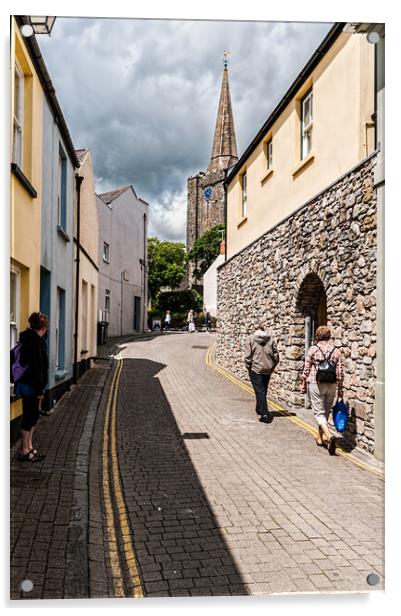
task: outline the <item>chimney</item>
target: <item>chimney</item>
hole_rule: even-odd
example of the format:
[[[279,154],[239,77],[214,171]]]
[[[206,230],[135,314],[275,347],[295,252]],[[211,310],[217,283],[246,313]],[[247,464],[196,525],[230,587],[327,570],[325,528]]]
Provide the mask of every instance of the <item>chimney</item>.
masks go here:
[[[225,255],[225,240],[222,240],[220,244],[220,253],[221,255]]]

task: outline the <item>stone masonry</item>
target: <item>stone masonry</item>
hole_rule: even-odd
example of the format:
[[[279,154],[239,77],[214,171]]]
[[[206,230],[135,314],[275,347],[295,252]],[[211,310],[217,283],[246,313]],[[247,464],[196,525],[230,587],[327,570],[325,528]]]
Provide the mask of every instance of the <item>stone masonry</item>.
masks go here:
[[[293,214],[266,233],[220,267],[218,277],[218,310],[219,316],[216,358],[220,365],[242,378],[248,379],[243,360],[244,343],[255,322],[261,320],[277,340],[280,353],[280,364],[272,378],[270,388],[272,395],[294,407],[303,406],[304,400],[297,389],[303,368],[305,337],[305,316],[311,315],[317,325],[327,323],[332,329],[334,344],[341,350],[344,360],[344,396],[350,407],[350,421],[345,437],[355,445],[372,452],[374,444],[374,406],[376,346],[376,197],[373,180],[376,157],[372,155]]]

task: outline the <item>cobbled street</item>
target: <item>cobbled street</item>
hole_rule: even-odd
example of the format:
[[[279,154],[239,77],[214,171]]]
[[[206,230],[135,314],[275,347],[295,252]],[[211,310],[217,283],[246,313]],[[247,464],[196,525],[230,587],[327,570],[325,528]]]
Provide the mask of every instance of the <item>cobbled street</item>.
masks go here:
[[[331,458],[326,449],[316,447],[313,436],[286,416],[275,412],[272,424],[259,423],[253,396],[205,363],[207,351],[214,342],[214,335],[173,333],[122,344],[116,359],[99,360],[49,417],[39,422],[38,440],[46,459],[39,463],[18,463],[12,450],[11,563],[12,598],[36,598],[140,596],[261,595],[275,593],[369,591],[383,589],[384,507],[384,479],[339,455]],[[19,585],[23,579],[33,580],[33,592],[22,592]],[[379,574],[379,583],[371,587],[366,578],[371,573]]]

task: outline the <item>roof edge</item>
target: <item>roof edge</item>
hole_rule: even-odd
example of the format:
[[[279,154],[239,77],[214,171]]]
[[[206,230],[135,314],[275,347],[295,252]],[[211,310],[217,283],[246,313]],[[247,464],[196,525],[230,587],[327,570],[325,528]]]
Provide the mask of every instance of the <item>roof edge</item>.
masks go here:
[[[76,155],[75,150],[69,130],[59,103],[57,98],[55,89],[50,77],[39,46],[34,34],[32,36],[24,39],[24,43],[37,72],[45,94],[48,101],[55,115],[58,120],[57,124],[61,134],[65,142],[66,148],[74,167],[79,168],[80,164]],[[29,16],[14,15],[17,25],[20,26],[29,23]]]
[[[302,85],[316,67],[324,55],[333,45],[344,29],[347,22],[336,22],[307,62],[277,105],[261,128],[246,149],[228,175],[225,182],[227,185],[238,172],[244,163],[260,142],[264,135],[279,116]]]

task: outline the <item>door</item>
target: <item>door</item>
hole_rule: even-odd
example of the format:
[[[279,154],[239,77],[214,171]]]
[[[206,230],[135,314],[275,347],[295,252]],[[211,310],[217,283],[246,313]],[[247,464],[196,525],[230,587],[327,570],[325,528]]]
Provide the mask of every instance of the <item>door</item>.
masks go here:
[[[134,319],[133,326],[135,331],[140,331],[141,325],[141,298],[137,296],[134,296]]]

